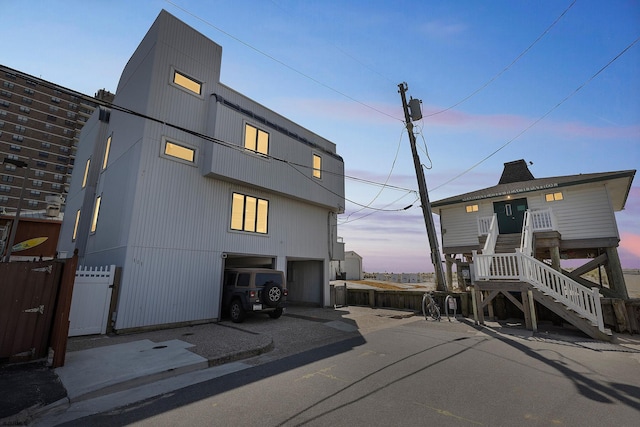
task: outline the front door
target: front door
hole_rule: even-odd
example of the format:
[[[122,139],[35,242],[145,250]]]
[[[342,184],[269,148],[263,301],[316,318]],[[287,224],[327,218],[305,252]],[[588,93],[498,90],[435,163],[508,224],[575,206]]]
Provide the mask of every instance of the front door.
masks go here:
[[[509,200],[501,202],[494,202],[494,211],[497,215],[498,226],[500,234],[504,234],[521,233],[524,219],[524,215],[527,209],[527,201],[526,197],[521,199]]]

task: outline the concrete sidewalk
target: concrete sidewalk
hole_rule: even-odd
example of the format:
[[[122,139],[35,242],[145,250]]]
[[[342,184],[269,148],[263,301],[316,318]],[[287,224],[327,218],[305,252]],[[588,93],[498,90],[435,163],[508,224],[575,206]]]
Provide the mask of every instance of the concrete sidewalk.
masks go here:
[[[14,407],[6,407],[4,398],[0,407],[0,425],[29,424],[47,426],[63,423],[163,394],[184,387],[294,354],[354,337],[365,338],[369,332],[410,322],[424,321],[421,316],[414,316],[413,312],[363,307],[349,307],[334,309],[299,307],[289,307],[282,318],[274,320],[258,315],[248,317],[243,324],[234,324],[229,321],[125,335],[78,337],[69,339],[65,366],[54,370],[61,383],[43,395],[34,393],[34,389],[43,389],[36,383],[49,384],[56,379],[47,368],[30,372],[34,380],[25,382],[22,376],[5,386],[0,376],[0,387],[10,387],[9,393],[23,405],[20,412],[7,415]],[[574,335],[561,336],[540,331],[534,338],[532,332],[492,322],[486,327],[499,334],[520,335],[525,339],[573,339]],[[435,322],[430,327],[481,333],[483,328],[474,326],[472,320],[448,322],[445,317],[441,323]],[[640,340],[632,339],[626,343],[626,350],[640,350]],[[600,350],[615,350],[610,343],[608,349],[600,348],[591,339],[579,338],[581,342],[590,343]],[[618,352],[624,348],[619,343]]]

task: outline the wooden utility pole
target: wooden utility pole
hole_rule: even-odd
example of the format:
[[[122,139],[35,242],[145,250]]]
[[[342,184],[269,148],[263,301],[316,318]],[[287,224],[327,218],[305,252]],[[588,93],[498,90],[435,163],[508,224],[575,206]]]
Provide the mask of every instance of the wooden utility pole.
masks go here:
[[[407,83],[402,83],[398,85],[401,96],[405,117],[405,122],[409,137],[418,184],[421,201],[422,210],[429,240],[431,252],[431,260],[434,266],[436,281],[436,289],[442,291],[447,291],[447,285],[445,280],[436,232],[433,220],[432,212],[427,190],[425,177],[417,151],[415,137],[413,130],[412,117],[409,112],[409,107],[407,103],[405,93],[408,88]],[[419,112],[419,100],[412,100],[413,104],[418,111],[412,111],[414,116]],[[420,117],[413,117],[418,121],[421,117],[420,113]]]

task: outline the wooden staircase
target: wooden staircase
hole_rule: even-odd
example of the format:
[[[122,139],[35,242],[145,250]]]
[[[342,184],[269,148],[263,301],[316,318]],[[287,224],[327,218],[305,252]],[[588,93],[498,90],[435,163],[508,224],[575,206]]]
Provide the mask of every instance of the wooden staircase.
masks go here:
[[[494,253],[516,253],[516,248],[520,248],[521,237],[521,233],[515,233],[511,234],[502,234],[498,235],[494,251]]]
[[[564,320],[571,324],[592,338],[604,341],[610,341],[614,338],[611,332],[608,328],[601,332],[597,325],[569,308],[568,307],[551,296],[544,293],[540,290],[534,287],[532,290],[534,300],[541,304],[559,316]]]
[[[516,249],[520,247],[521,241],[521,234],[507,234],[496,236],[494,253],[480,254],[474,251],[474,264],[478,289],[491,289],[494,296],[498,292],[507,293],[525,289],[531,289],[534,300],[541,304],[591,337],[601,340],[612,341],[611,331],[604,328],[600,302],[600,295],[598,289],[586,287],[569,277],[553,269],[548,265]]]

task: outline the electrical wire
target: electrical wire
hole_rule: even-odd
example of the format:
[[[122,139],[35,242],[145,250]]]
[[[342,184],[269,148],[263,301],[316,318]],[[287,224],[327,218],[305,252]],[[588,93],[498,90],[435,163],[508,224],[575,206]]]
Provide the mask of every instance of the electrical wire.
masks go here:
[[[524,129],[515,136],[509,140],[485,157],[464,171],[434,188],[430,191],[434,191],[450,183],[466,174],[496,154],[521,136],[544,119],[555,110],[572,97],[593,80],[606,69],[636,44],[640,40],[639,36],[605,65],[568,95]]]
[[[220,32],[247,47],[284,67],[321,86],[344,97],[365,107],[395,120],[404,121],[381,110],[356,99],[345,93],[326,84],[295,68],[267,53],[234,36],[195,14],[181,7],[169,0],[164,0],[168,3],[187,14]]]
[[[385,189],[388,182],[393,172],[399,153],[401,145],[402,140],[402,136],[404,133],[404,127],[403,127],[398,144],[394,158],[392,163],[391,168],[387,176],[383,185],[378,192],[373,198],[367,205],[367,207],[361,207],[361,209],[355,211],[349,214],[345,221],[348,221],[351,215],[356,214],[360,212],[368,207],[375,202]]]
[[[452,105],[444,109],[425,115],[425,118],[431,117],[448,111],[462,104],[480,92],[496,80],[517,62],[550,31],[575,4],[577,0],[574,0],[556,19],[552,24],[548,27],[523,51],[509,64],[504,69],[494,76],[481,86],[470,94]]]

